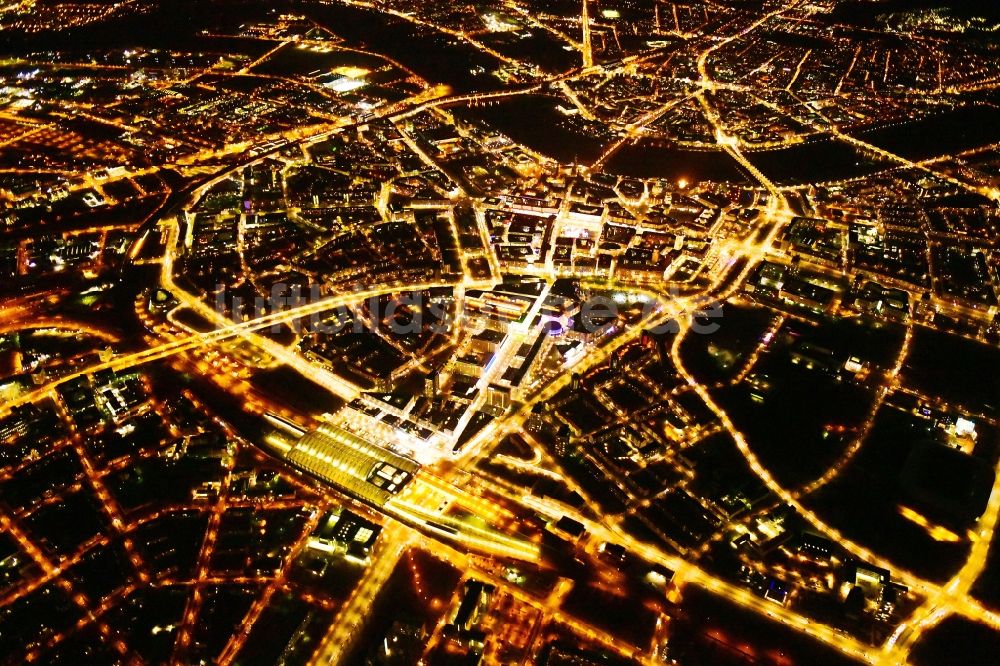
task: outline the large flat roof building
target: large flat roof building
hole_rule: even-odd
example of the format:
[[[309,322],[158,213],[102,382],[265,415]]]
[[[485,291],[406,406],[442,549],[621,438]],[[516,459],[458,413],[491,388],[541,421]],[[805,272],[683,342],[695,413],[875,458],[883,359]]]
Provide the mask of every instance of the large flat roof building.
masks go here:
[[[341,428],[329,425],[322,425],[315,430],[301,437],[285,457],[291,463],[317,477],[332,484],[356,497],[377,506],[382,506],[408,483],[419,468],[419,463],[369,442]]]

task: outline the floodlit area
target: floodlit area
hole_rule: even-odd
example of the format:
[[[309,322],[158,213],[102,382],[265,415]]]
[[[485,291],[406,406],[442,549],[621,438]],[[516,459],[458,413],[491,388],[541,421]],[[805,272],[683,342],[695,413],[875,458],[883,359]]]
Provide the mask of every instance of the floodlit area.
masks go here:
[[[1000,648],[1000,412],[1000,150],[996,8],[969,3],[755,2],[604,0],[230,2],[226,0],[61,1],[0,6],[0,579],[0,661],[23,664],[743,664],[988,664]]]

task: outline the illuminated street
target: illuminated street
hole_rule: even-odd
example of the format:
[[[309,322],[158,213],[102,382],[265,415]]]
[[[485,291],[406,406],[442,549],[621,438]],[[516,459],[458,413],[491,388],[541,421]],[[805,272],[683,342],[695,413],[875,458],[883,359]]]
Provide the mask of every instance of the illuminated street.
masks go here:
[[[29,0],[0,6],[0,664],[701,665],[994,664],[1000,647],[1000,102],[1000,9],[956,0],[513,0],[459,4],[434,0],[108,0]]]

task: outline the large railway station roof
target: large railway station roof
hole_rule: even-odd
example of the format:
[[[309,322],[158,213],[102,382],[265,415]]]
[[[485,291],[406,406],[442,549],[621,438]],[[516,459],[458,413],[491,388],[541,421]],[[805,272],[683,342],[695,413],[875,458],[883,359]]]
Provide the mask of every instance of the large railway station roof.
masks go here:
[[[290,462],[319,478],[332,484],[363,500],[378,506],[384,505],[391,496],[399,492],[419,469],[419,463],[363,439],[339,427],[324,425],[303,436],[286,456]]]

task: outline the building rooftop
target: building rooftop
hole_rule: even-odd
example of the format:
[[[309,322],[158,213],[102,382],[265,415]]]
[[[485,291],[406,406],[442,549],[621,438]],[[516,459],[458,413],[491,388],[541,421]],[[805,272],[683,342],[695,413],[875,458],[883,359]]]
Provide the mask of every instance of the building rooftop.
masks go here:
[[[378,506],[384,505],[391,496],[399,492],[419,469],[419,463],[371,443],[341,428],[324,424],[317,429],[303,436],[286,456],[290,462],[319,478],[335,485],[358,498]]]

